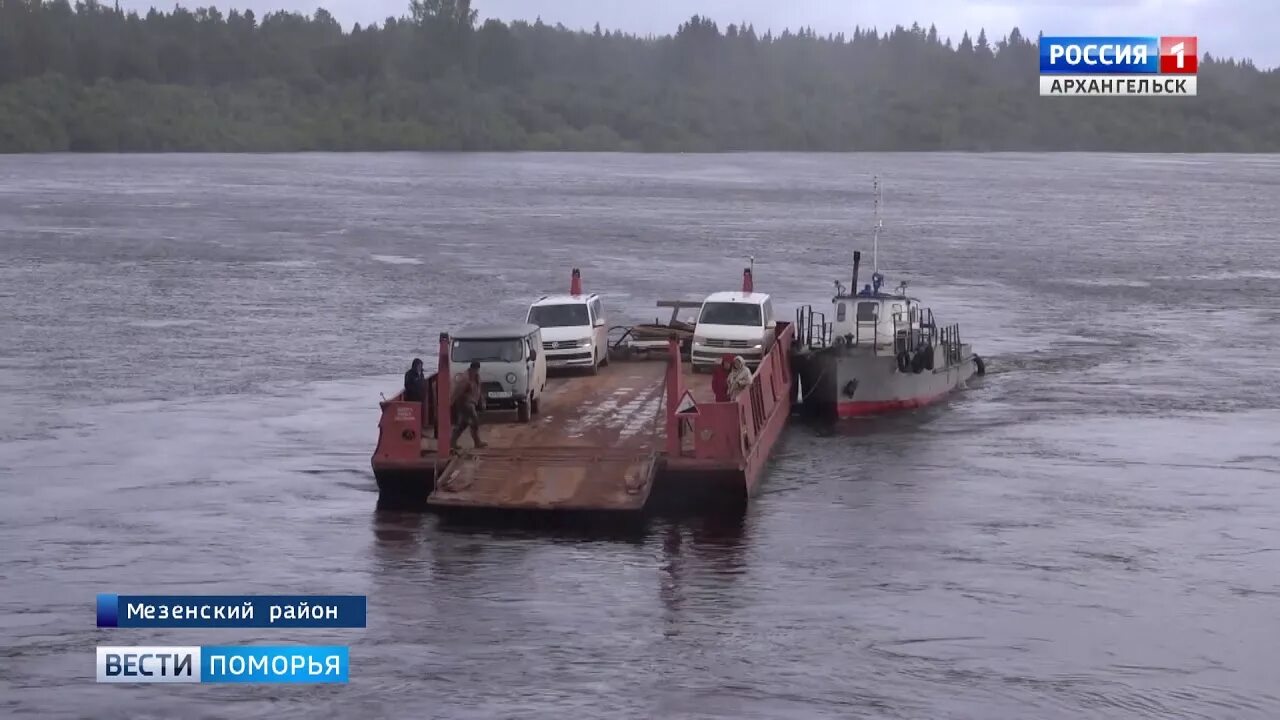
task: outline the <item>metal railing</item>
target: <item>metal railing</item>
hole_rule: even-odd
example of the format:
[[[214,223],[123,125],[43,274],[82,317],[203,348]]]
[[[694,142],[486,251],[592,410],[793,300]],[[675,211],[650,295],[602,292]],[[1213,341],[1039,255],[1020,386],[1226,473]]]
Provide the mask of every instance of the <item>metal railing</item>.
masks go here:
[[[962,342],[958,323],[941,328],[939,335],[939,342],[945,349],[945,358],[948,366],[959,364],[962,360]]]
[[[892,341],[887,337],[884,345],[894,356],[903,351],[910,352],[931,351],[940,345],[946,349],[944,354],[947,367],[961,362],[961,342],[959,325],[955,324],[939,327],[931,308],[918,307],[915,312],[901,311],[892,314]],[[850,346],[859,346],[869,339],[873,353],[881,354],[882,344],[879,337],[880,323],[878,317],[872,321],[853,320],[853,332],[839,338],[833,337],[833,324],[826,321],[824,313],[813,311],[812,306],[806,305],[796,309],[796,346],[807,348],[831,348],[835,341],[842,339]]]
[[[800,347],[813,348],[823,348],[831,346],[832,324],[825,321],[825,313],[813,311],[811,304],[797,308],[796,313],[795,334],[792,341]]]
[[[920,308],[918,312],[918,323],[912,321],[909,315],[905,320],[901,317],[905,313],[897,313],[894,317],[894,329],[895,335],[894,350],[895,354],[903,351],[912,352],[933,352],[939,346],[944,347],[944,363],[947,368],[961,362],[961,337],[958,323],[939,327],[931,308]]]

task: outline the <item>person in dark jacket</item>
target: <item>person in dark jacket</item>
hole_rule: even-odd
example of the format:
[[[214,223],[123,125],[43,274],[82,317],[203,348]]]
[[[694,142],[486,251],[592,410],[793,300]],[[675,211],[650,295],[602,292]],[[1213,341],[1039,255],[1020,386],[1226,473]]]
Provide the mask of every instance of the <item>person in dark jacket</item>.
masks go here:
[[[726,354],[722,356],[721,361],[716,367],[713,372],[711,381],[715,402],[727,402],[731,399],[729,391],[729,376],[732,368],[733,356]]]
[[[409,402],[423,402],[425,398],[425,380],[423,368],[423,362],[420,358],[416,358],[411,362],[411,367],[405,374],[403,400]]]

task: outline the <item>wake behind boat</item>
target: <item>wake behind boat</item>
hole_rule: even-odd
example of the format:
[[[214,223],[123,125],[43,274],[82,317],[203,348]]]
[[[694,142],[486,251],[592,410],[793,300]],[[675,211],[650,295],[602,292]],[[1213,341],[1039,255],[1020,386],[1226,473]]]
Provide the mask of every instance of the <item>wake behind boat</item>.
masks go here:
[[[939,325],[932,311],[906,292],[907,282],[901,282],[893,293],[881,291],[885,279],[875,266],[878,247],[880,194],[877,180],[875,188],[876,217],[871,282],[857,291],[861,253],[855,251],[851,285],[847,289],[837,280],[831,321],[808,305],[797,309],[798,345],[794,362],[805,404],[825,415],[845,418],[918,407],[940,400],[975,375],[985,375],[985,363],[961,337],[958,324]]]

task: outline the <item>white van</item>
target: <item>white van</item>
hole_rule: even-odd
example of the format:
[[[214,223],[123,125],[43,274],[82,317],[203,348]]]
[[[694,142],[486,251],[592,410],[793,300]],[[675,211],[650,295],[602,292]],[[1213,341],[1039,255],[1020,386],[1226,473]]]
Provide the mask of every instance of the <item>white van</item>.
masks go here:
[[[569,295],[544,296],[530,306],[526,321],[542,329],[542,345],[548,366],[554,368],[581,368],[596,372],[599,367],[608,363],[608,330],[600,297],[596,294],[573,294]]]
[[[720,292],[708,296],[702,304],[691,347],[691,361],[695,371],[709,370],[720,362],[723,355],[741,356],[752,370],[756,369],[776,338],[776,327],[772,303],[769,294],[751,292]]]
[[[534,325],[519,324],[498,326],[475,326],[464,328],[451,335],[450,361],[456,382],[460,381],[472,362],[479,361],[481,381],[487,408],[492,409],[504,408],[516,409],[520,422],[529,422],[531,415],[537,414],[547,377],[547,361],[540,348],[542,342],[539,328]]]

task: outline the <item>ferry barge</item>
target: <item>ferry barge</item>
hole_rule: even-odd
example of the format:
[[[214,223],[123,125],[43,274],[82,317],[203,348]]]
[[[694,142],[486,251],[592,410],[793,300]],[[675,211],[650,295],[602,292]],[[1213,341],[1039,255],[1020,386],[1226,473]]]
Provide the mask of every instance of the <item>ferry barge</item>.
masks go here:
[[[517,422],[486,421],[481,431],[485,447],[448,451],[453,424],[448,401],[452,384],[462,379],[451,359],[453,346],[449,333],[439,335],[438,370],[428,378],[424,402],[404,401],[403,393],[381,403],[379,438],[371,461],[383,505],[438,510],[489,510],[636,513],[677,509],[740,510],[759,488],[765,466],[791,411],[794,388],[791,355],[795,329],[791,322],[776,321],[748,388],[729,401],[717,402],[705,375],[695,376],[687,359],[689,336],[677,327],[660,343],[656,326],[649,325],[633,345],[625,339],[607,346],[607,355],[585,375],[548,378],[537,401],[536,413]],[[743,272],[743,295],[753,294],[751,269]],[[574,270],[571,293],[581,293],[580,275]],[[539,348],[529,348],[527,360],[534,361]]]

